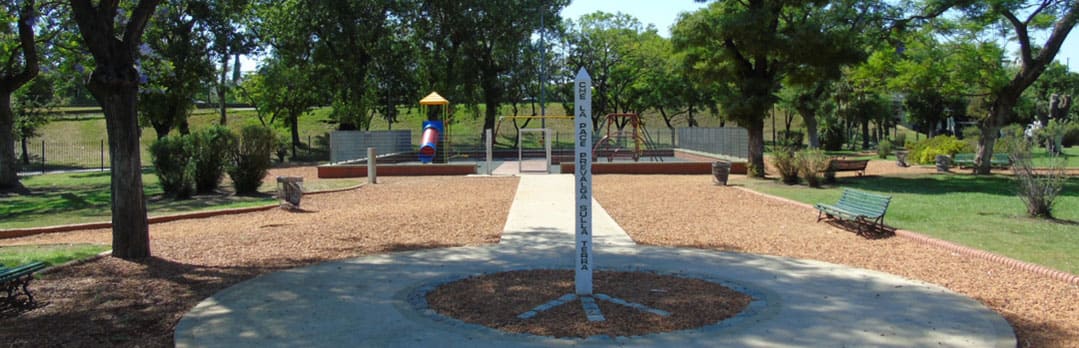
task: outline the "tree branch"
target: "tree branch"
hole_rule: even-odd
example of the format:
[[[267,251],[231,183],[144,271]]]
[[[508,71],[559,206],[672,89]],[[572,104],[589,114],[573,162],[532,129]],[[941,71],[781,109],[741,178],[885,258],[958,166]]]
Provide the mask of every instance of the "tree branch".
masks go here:
[[[1025,65],[1029,65],[1031,63],[1032,55],[1029,35],[1026,24],[1022,22],[1012,13],[1008,9],[999,8],[998,10],[1013,26],[1016,31],[1017,38],[1019,42],[1021,52],[1020,57]]]
[[[126,26],[123,38],[124,52],[133,52],[141,41],[144,30],[153,14],[154,10],[161,0],[140,0]]]

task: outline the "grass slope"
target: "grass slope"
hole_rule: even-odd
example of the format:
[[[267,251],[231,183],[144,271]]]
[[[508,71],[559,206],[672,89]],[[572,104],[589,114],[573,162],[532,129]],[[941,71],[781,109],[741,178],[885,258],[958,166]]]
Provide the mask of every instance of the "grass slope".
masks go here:
[[[1033,219],[1026,216],[1024,203],[1015,195],[1015,184],[1012,178],[1003,176],[943,175],[919,175],[896,177],[869,177],[854,179],[841,179],[838,185],[821,189],[813,189],[806,186],[787,186],[772,180],[745,180],[745,186],[758,191],[810,204],[821,202],[834,203],[840,197],[842,186],[894,196],[884,221],[890,226],[919,232],[934,237],[1069,272],[1079,275],[1079,178],[1070,179],[1054,206],[1054,214],[1058,220]]]

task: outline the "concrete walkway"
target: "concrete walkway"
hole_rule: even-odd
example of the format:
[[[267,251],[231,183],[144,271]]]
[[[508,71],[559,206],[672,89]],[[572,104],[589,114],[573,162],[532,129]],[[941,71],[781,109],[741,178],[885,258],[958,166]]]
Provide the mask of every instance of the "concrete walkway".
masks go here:
[[[1007,322],[982,304],[941,287],[878,272],[809,260],[695,249],[637,246],[594,200],[595,261],[601,269],[650,271],[715,281],[753,296],[754,302],[738,316],[704,328],[638,337],[593,337],[586,339],[564,339],[505,333],[443,317],[426,308],[423,294],[440,284],[472,275],[522,269],[573,267],[573,178],[568,175],[522,176],[500,245],[450,248],[376,255],[272,273],[235,285],[201,302],[179,322],[175,337],[177,347],[336,347],[349,346],[398,347],[617,346],[764,347],[847,346],[897,347],[927,346],[942,347],[1016,347],[1016,337]]]

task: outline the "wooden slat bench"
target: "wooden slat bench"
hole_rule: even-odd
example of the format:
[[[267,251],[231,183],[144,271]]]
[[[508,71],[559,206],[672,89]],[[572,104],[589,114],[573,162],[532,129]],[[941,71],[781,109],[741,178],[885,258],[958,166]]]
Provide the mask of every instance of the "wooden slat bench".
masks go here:
[[[844,188],[842,195],[838,202],[834,205],[819,203],[815,205],[819,212],[817,221],[820,222],[825,215],[829,218],[839,218],[854,221],[858,224],[858,233],[863,235],[862,225],[878,226],[882,230],[884,227],[884,217],[890,203],[891,197],[848,188]]]
[[[33,262],[10,268],[6,268],[0,267],[0,288],[8,293],[5,301],[12,305],[18,305],[23,304],[30,305],[34,304],[34,299],[29,290],[28,286],[33,277],[33,273],[46,268],[46,264],[42,262]],[[19,292],[20,288],[26,296],[28,300],[24,303],[18,301]]]
[[[969,168],[975,166],[975,159],[976,155],[973,153],[959,153],[954,155],[954,157],[952,161],[954,165],[960,168]],[[994,153],[991,158],[990,163],[991,167],[998,168],[1004,168],[1011,165],[1011,161],[1008,154],[998,153]]]
[[[828,166],[824,171],[826,182],[830,183],[835,181],[835,173],[842,171],[856,171],[858,176],[863,176],[869,160],[857,160],[835,159],[830,159]]]

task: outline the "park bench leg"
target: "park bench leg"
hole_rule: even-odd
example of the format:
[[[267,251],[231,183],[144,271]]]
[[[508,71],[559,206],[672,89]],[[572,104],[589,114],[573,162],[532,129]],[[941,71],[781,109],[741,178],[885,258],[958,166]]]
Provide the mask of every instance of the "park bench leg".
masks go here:
[[[27,297],[28,298],[27,305],[32,305],[36,302],[35,301],[31,293],[28,288],[28,286],[30,282],[31,277],[28,276],[26,280],[22,282],[21,287],[24,293]]]

